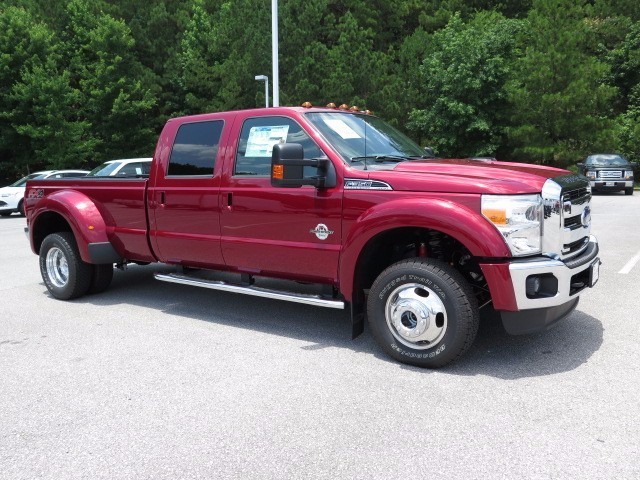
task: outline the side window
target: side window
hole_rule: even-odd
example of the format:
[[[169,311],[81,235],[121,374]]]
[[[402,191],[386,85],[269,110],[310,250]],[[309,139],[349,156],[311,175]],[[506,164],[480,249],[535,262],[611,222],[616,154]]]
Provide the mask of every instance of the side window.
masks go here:
[[[303,145],[305,159],[317,158],[324,155],[315,143],[297,123],[288,117],[261,117],[248,119],[244,122],[239,142],[234,171],[234,175],[268,176],[270,172],[271,160],[273,146],[277,143],[298,143]]]
[[[124,165],[121,169],[117,174],[119,176],[140,176],[149,175],[150,168],[149,167],[149,162],[135,162]]]
[[[212,176],[219,143],[224,123],[220,120],[185,124],[181,125],[177,133],[169,161],[167,176]]]

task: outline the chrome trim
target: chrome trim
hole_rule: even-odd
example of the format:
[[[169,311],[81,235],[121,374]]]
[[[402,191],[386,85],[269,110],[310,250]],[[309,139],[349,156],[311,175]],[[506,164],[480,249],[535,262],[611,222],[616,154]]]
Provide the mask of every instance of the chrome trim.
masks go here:
[[[393,190],[391,186],[387,183],[382,181],[377,180],[357,179],[349,179],[345,178],[344,183],[344,190]]]
[[[569,246],[589,237],[590,231],[590,208],[591,194],[589,190],[589,180],[581,175],[570,174],[547,180],[542,189],[542,194],[544,209],[544,216],[542,228],[542,254],[552,259],[566,259],[578,256],[585,250],[585,245],[572,252]],[[582,222],[576,225],[565,226],[565,220],[577,216],[588,221],[586,225]]]
[[[174,273],[166,274],[155,273],[154,276],[157,280],[212,289],[234,293],[246,294],[260,297],[280,300],[317,306],[338,309],[344,309],[345,305],[344,301],[325,299],[318,295],[314,295],[279,291],[259,287],[235,285],[221,281],[216,281],[200,279]]]
[[[564,262],[557,260],[539,258],[534,260],[514,262],[509,265],[510,274],[518,309],[521,310],[550,307],[561,305],[575,298],[581,294],[582,290],[570,296],[571,279],[574,275],[578,274],[591,267],[594,260],[593,258],[582,265],[573,269],[569,268]],[[529,299],[526,294],[526,279],[531,275],[537,274],[552,274],[558,279],[558,291],[556,295],[552,297]],[[594,236],[590,236],[589,243],[594,243],[594,248],[597,248],[597,240]]]

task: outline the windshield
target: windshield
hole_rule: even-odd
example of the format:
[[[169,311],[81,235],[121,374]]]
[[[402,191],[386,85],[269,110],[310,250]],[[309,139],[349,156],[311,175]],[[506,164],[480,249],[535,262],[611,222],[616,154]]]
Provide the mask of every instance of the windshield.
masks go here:
[[[26,185],[27,181],[36,178],[40,177],[44,174],[37,173],[35,173],[27,176],[8,186],[13,187],[21,187]]]
[[[347,162],[364,162],[368,160],[379,162],[398,162],[413,158],[424,158],[425,151],[420,148],[417,144],[400,132],[380,119],[369,115],[341,113],[335,112],[324,112],[320,113],[306,113],[308,119]]]
[[[625,166],[629,163],[623,156],[619,155],[609,154],[611,155],[592,155],[588,157],[586,161],[587,165],[596,166]]]
[[[108,176],[121,164],[118,162],[107,162],[93,169],[87,176]]]

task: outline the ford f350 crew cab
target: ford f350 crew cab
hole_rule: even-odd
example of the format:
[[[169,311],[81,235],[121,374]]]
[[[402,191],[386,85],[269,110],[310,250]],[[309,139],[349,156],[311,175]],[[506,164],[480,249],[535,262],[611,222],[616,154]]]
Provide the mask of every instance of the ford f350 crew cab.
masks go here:
[[[583,291],[596,283],[599,271],[598,243],[590,233],[590,187],[587,178],[554,168],[481,159],[428,159],[418,145],[372,114],[328,108],[279,107],[198,115],[169,120],[160,135],[148,178],[87,178],[29,182],[25,195],[29,236],[33,252],[39,255],[41,274],[52,297],[65,300],[107,289],[116,264],[160,262],[176,266],[176,272],[155,274],[158,280],[340,309],[350,308],[354,337],[361,333],[365,317],[376,340],[386,353],[402,362],[425,367],[439,367],[460,357],[472,343],[478,329],[480,307],[489,306],[499,312],[506,330],[514,335],[546,329],[574,310]],[[255,285],[256,276],[276,278],[318,286],[317,293]],[[212,278],[213,271],[224,271],[238,282]]]

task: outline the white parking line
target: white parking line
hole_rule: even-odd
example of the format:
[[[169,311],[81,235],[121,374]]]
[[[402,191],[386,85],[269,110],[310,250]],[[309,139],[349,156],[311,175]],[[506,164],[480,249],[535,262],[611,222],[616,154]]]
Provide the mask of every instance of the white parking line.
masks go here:
[[[628,274],[633,268],[640,259],[640,252],[638,252],[635,256],[630,259],[625,265],[618,273],[623,274]]]

